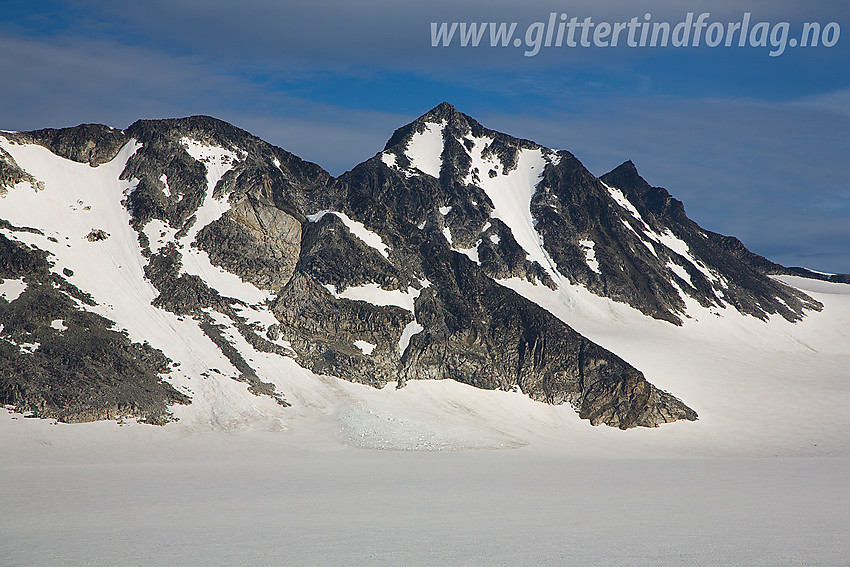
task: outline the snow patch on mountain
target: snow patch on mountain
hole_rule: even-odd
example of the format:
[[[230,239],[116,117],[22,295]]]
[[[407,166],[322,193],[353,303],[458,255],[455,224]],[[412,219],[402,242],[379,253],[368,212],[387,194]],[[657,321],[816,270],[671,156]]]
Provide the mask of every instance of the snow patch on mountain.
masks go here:
[[[605,187],[615,202],[630,213],[635,218],[645,224],[641,215],[634,205],[630,202],[622,191],[618,188],[612,187],[600,181]]]
[[[8,237],[53,253],[53,271],[92,295],[98,305],[90,306],[77,302],[80,309],[89,310],[116,322],[117,330],[126,330],[130,339],[138,343],[148,342],[177,364],[162,378],[192,398],[192,405],[172,407],[175,417],[186,418],[186,425],[228,429],[242,423],[249,427],[256,419],[249,407],[280,407],[270,397],[259,398],[247,390],[249,385],[234,380],[240,373],[191,318],[179,316],[151,305],[159,293],[145,277],[144,268],[148,261],[141,253],[137,234],[130,225],[130,215],[121,202],[137,183],[118,179],[128,160],[140,146],[136,141],[129,141],[110,162],[94,167],[62,158],[39,145],[10,144],[0,137],[0,145],[13,156],[19,166],[40,181],[45,190],[36,191],[27,183],[21,183],[2,198],[3,218],[18,226],[38,226],[45,235],[0,229]],[[188,262],[189,272],[199,274],[217,290],[251,304],[261,304],[270,296],[233,275],[210,264],[207,255],[188,246],[201,226],[196,226],[182,241],[185,267],[186,257],[195,258]],[[222,202],[214,199],[201,217],[210,222],[224,211]],[[90,241],[85,237],[95,227],[111,235],[104,240]],[[209,180],[217,182],[223,172],[214,168]],[[226,155],[215,150],[205,149],[205,156]],[[65,267],[73,271],[72,277],[62,273]],[[80,207],[78,201],[85,201],[86,207]]]
[[[405,292],[398,290],[386,290],[381,288],[379,284],[375,283],[369,283],[359,286],[354,286],[348,287],[341,291],[338,291],[333,284],[322,284],[335,298],[340,299],[342,298],[357,301],[363,301],[378,306],[397,306],[414,313],[414,303],[420,291],[411,287]]]
[[[399,340],[398,347],[399,354],[403,354],[407,348],[411,337],[425,329],[415,318],[415,302],[422,290],[431,284],[427,279],[421,282],[422,288],[418,290],[409,286],[406,292],[398,290],[385,290],[375,283],[349,287],[340,292],[331,284],[323,284],[324,288],[328,290],[335,298],[366,302],[378,306],[397,306],[414,314],[414,319],[406,325]]]
[[[648,232],[648,236],[669,249],[689,259],[693,264],[697,261],[692,258],[689,247],[686,243],[674,235],[670,230],[665,228],[665,230],[661,233],[650,230]]]
[[[205,340],[197,345],[203,349],[188,353],[186,358],[181,358],[181,371],[186,359],[195,369],[206,368],[193,376],[181,376],[181,386],[192,398],[192,404],[187,406],[173,406],[172,411],[184,426],[191,430],[216,430],[228,432],[258,429],[272,431],[285,429],[282,407],[270,397],[256,395],[249,391],[249,383],[238,380],[241,374],[223,354],[219,348],[193,322],[189,323]],[[244,339],[228,316],[209,309],[207,314],[212,318],[224,337],[259,375],[265,378],[270,368],[260,362],[268,362],[268,357],[274,357],[279,363],[288,359],[278,355],[260,352]],[[197,359],[198,356],[210,358],[205,362]],[[192,347],[195,347],[197,338],[193,337]],[[270,372],[274,376],[279,372]]]
[[[166,174],[162,174],[160,178],[161,183],[162,181],[163,187],[163,191],[166,197],[170,197],[171,195],[171,191],[168,182]]]
[[[280,324],[266,304],[254,305],[248,305],[235,303],[232,308],[237,312],[239,316],[245,319],[247,324],[253,328],[271,342],[290,351],[290,355],[295,356],[290,342],[279,337],[275,338],[270,336],[268,332],[270,328],[278,326]]]
[[[465,255],[476,264],[480,264],[479,256],[478,251],[480,240],[475,243],[474,247],[466,248],[451,248],[454,250]]]
[[[179,142],[195,160],[202,162],[207,166],[210,182],[211,180],[210,190],[214,189],[215,185],[225,172],[233,166],[233,162],[238,160],[237,154],[233,151],[219,146],[213,146],[197,140],[186,137],[182,137]]]
[[[239,276],[211,263],[207,252],[194,247],[183,249],[183,268],[180,272],[198,276],[211,288],[217,290],[221,295],[241,300],[250,304],[262,303],[271,300],[275,296],[272,292],[260,289],[250,283],[243,281]]]
[[[0,283],[0,297],[2,297],[9,302],[15,301],[23,292],[27,288],[27,284],[21,279],[6,279]]]
[[[411,168],[418,169],[424,173],[439,179],[442,162],[441,157],[443,149],[443,131],[446,125],[445,120],[438,123],[425,123],[422,131],[413,134],[404,152],[411,164]]]
[[[411,338],[415,335],[424,330],[424,327],[415,319],[406,325],[399,340],[398,347],[398,351],[400,355],[403,355],[407,349]]]
[[[803,268],[810,272],[829,277],[830,276],[835,276],[836,274],[834,273],[824,272],[816,270],[809,268]]]
[[[171,227],[166,223],[159,219],[151,219],[145,226],[143,230],[148,239],[150,248],[153,253],[157,253],[170,242],[175,241],[175,237],[178,230]]]
[[[556,280],[556,266],[543,247],[541,235],[536,231],[530,210],[531,200],[541,179],[547,160],[542,149],[518,149],[516,167],[508,172],[503,172],[493,177],[486,175],[474,180],[472,171],[488,172],[500,163],[497,157],[490,155],[484,156],[485,149],[494,141],[488,137],[477,138],[472,136],[465,139],[472,142],[472,148],[469,152],[472,162],[469,173],[464,181],[469,184],[475,184],[485,191],[495,208],[490,213],[491,218],[497,218],[507,225],[517,242],[525,251],[530,261],[539,263]]]
[[[34,352],[41,346],[39,342],[35,342],[31,343],[27,342],[18,343],[19,350],[23,354],[30,354]]]
[[[642,233],[638,232],[627,219],[621,219],[622,224],[637,236],[640,240],[654,256],[659,257],[655,245],[660,245],[677,254],[699,271],[703,273],[712,284],[715,289],[723,289],[728,287],[728,283],[723,277],[716,274],[706,266],[692,254],[689,245],[674,234],[670,229],[665,227],[660,233],[649,226],[632,203],[628,200],[620,189],[608,185],[602,182],[616,203],[629,212],[634,221],[640,224],[642,228]],[[690,277],[682,267],[672,262],[668,262],[667,266],[685,281],[692,285]]]
[[[244,281],[238,276],[212,263],[207,252],[197,247],[195,241],[197,234],[205,227],[219,219],[231,209],[227,194],[215,195],[216,187],[223,176],[231,169],[238,158],[234,151],[217,146],[212,146],[184,137],[180,141],[194,159],[205,164],[207,171],[207,188],[203,202],[195,213],[195,220],[188,232],[177,243],[183,255],[181,272],[198,276],[209,286],[225,296],[239,299],[250,304],[262,303],[273,299],[273,294]],[[157,238],[156,245],[160,246],[174,237],[170,229],[159,223],[154,223],[151,232],[145,232],[150,239],[152,233]]]
[[[354,344],[365,356],[370,356],[372,352],[377,345],[363,340],[355,340]]]
[[[446,226],[442,228],[442,233],[448,243],[450,248],[453,248],[453,239],[450,228]]]
[[[2,199],[3,217],[12,223],[21,226],[38,226],[45,234],[4,230],[7,237],[38,247],[53,254],[53,272],[62,275],[65,267],[74,272],[69,281],[90,293],[99,305],[89,309],[117,322],[120,327],[128,330],[134,341],[142,342],[149,337],[138,326],[144,312],[157,310],[149,305],[158,293],[145,278],[143,267],[148,263],[141,253],[137,234],[130,225],[129,214],[120,200],[135,187],[135,182],[118,179],[127,161],[140,146],[134,141],[128,142],[110,162],[94,167],[59,157],[42,146],[11,144],[0,138],[0,145],[13,156],[19,166],[42,183],[44,190],[35,192],[28,183],[20,183]],[[92,242],[85,238],[94,228],[102,230],[109,234],[109,238]],[[88,204],[79,208],[79,200]]]
[[[383,163],[389,167],[394,168],[396,165],[397,156],[394,154],[386,152],[382,152],[380,155]]]
[[[344,213],[336,211],[327,210],[323,210],[307,216],[308,220],[315,223],[322,219],[327,214],[332,214],[338,217],[354,236],[361,240],[366,245],[376,250],[383,256],[389,260],[388,248],[379,234],[365,227],[363,223],[353,220]]]
[[[693,284],[689,273],[681,266],[669,260],[666,265],[673,273],[693,287]]]
[[[704,274],[709,281],[713,283],[715,288],[719,289],[728,287],[728,282],[723,278],[717,275],[691,254],[690,248],[686,243],[674,235],[669,229],[665,229],[662,233],[650,230],[647,233],[649,237],[682,257],[696,269]],[[690,283],[690,278],[682,278]]]
[[[595,257],[594,241],[584,239],[579,241],[580,246],[584,249],[585,253],[586,261],[589,267],[596,273],[601,274],[598,261]]]

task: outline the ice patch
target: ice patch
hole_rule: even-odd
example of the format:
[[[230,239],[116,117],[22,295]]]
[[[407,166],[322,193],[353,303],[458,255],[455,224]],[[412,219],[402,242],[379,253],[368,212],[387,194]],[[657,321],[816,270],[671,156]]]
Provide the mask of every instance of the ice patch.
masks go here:
[[[403,331],[398,344],[398,351],[400,355],[403,355],[409,345],[410,339],[415,335],[424,330],[424,326],[420,325],[415,319],[407,324]]]
[[[328,210],[323,210],[313,214],[307,215],[307,219],[311,222],[317,222],[323,218],[326,214],[332,214],[338,217],[355,237],[359,239],[368,246],[376,250],[388,260],[388,247],[384,243],[380,235],[366,228],[364,224],[349,218],[345,213]]]
[[[381,155],[381,159],[383,163],[389,167],[395,167],[396,165],[397,156],[392,153],[383,152]]]
[[[439,207],[439,213],[444,216],[448,214],[452,210],[453,206],[442,206],[444,207]]]
[[[585,251],[586,261],[589,267],[595,272],[601,275],[601,272],[599,268],[599,264],[595,257],[594,241],[588,240],[581,240],[579,243],[584,250]]]
[[[377,306],[397,306],[414,313],[414,303],[419,294],[419,291],[409,287],[407,292],[396,290],[383,290],[378,283],[369,283],[361,286],[354,286],[346,288],[341,292],[338,292],[333,284],[322,284],[334,297],[367,302]]]
[[[362,340],[354,341],[355,346],[361,350],[365,355],[370,356],[372,352],[377,345]]]
[[[694,287],[689,273],[681,266],[671,261],[667,261],[667,266],[673,273],[693,287]]]
[[[10,303],[16,300],[23,292],[27,288],[27,284],[21,279],[5,279],[0,285],[0,295]]]
[[[64,324],[64,320],[60,319],[56,319],[51,322],[50,326],[54,329],[61,331],[59,332],[66,330],[67,326]]]

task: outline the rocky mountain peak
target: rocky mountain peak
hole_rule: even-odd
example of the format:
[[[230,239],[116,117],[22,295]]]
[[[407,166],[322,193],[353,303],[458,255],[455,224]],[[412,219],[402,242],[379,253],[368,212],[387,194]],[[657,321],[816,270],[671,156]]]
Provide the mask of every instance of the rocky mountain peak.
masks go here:
[[[95,125],[0,136],[0,176],[11,203],[24,202],[23,181],[37,188],[36,198],[83,216],[88,198],[100,204],[102,226],[86,226],[68,252],[56,236],[73,229],[59,216],[37,219],[26,206],[9,205],[0,234],[18,259],[10,267],[0,263],[0,277],[53,281],[0,304],[0,346],[12,358],[0,388],[0,401],[50,415],[50,372],[63,372],[38,359],[44,381],[34,384],[27,376],[29,350],[3,344],[48,344],[57,338],[42,322],[27,326],[25,314],[39,292],[56,294],[62,320],[83,321],[71,298],[75,292],[113,314],[117,328],[138,329],[138,323],[173,315],[192,332],[148,347],[118,338],[107,320],[95,322],[105,341],[122,345],[125,353],[145,352],[151,363],[113,381],[123,411],[131,408],[128,381],[145,380],[145,414],[162,421],[166,403],[187,400],[165,386],[188,387],[194,374],[235,379],[284,405],[286,396],[257,361],[285,357],[314,372],[379,387],[421,379],[451,379],[485,389],[517,389],[537,401],[571,404],[584,419],[626,429],[697,417],[679,398],[651,386],[639,369],[578,333],[541,304],[540,296],[559,303],[565,290],[580,286],[605,299],[626,304],[647,315],[677,324],[691,318],[733,311],[765,319],[774,313],[793,321],[819,305],[808,296],[772,280],[739,241],[700,229],[665,189],[649,186],[630,160],[598,179],[573,155],[489,129],[444,102],[394,133],[382,152],[335,179],[324,170],[223,121],[208,116],[138,121],[123,131]],[[39,144],[59,156],[96,166],[68,172],[76,184],[67,187],[36,160],[20,144]],[[135,290],[127,296],[84,276],[90,267],[79,259],[103,263],[99,269]],[[205,345],[206,358],[180,359],[183,340]],[[44,257],[54,257],[68,272],[45,268]],[[115,271],[118,264],[139,267],[132,277]],[[122,303],[140,290],[152,291],[144,300]],[[73,389],[74,378],[58,382]]]
[[[627,187],[636,189],[650,186],[640,175],[635,164],[631,160],[627,160],[602,177],[616,187]]]
[[[405,178],[393,184],[420,193],[413,200],[431,203],[407,221],[443,232],[450,248],[465,253],[495,278],[516,276],[557,288],[560,280],[584,286],[596,294],[624,302],[651,316],[679,324],[688,317],[687,304],[692,300],[704,308],[733,308],[764,319],[773,312],[794,321],[801,317],[805,308],[817,309],[819,305],[768,279],[752,261],[739,266],[742,256],[687,218],[683,204],[663,188],[650,186],[630,160],[597,179],[570,152],[554,150],[488,129],[445,102],[397,131],[378,157],[385,167]],[[506,242],[504,246],[492,247],[492,241]]]

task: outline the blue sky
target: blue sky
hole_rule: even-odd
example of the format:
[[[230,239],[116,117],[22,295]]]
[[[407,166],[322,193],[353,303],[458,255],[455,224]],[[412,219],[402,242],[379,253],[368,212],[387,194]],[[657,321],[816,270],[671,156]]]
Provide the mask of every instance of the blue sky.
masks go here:
[[[380,151],[393,130],[445,100],[489,127],[572,152],[597,176],[631,158],[650,184],[663,186],[685,203],[688,214],[705,228],[740,237],[752,250],[784,264],[850,274],[850,8],[846,2],[648,0],[644,2],[572,1],[409,2],[393,0],[334,1],[208,0],[154,0],[147,2],[79,0],[37,2],[5,0],[0,12],[0,128],[22,130],[97,122],[124,128],[137,119],[207,114],[222,118],[337,174]],[[679,23],[688,12],[710,12],[709,22],[737,22],[749,11],[753,22],[790,23],[789,37],[797,36],[804,22],[838,23],[843,34],[832,47],[787,49],[780,57],[769,57],[769,48],[545,48],[535,57],[523,57],[524,48],[431,48],[430,22],[517,22],[520,36],[531,23],[548,20],[550,12],[617,23],[650,14],[653,22]]]

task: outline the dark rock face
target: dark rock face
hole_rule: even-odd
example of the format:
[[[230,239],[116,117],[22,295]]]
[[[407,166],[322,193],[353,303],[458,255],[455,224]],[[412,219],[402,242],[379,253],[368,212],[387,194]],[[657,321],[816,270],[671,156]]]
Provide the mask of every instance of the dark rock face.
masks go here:
[[[417,303],[416,316],[426,330],[414,336],[402,359],[401,381],[412,379],[452,379],[485,389],[509,389],[515,386],[534,399],[553,404],[570,403],[584,419],[617,427],[652,426],[680,419],[696,419],[696,414],[679,400],[649,384],[641,373],[618,357],[588,340],[543,309],[490,279],[467,257],[430,243],[424,243],[427,278],[436,282],[433,293],[423,293]]]
[[[213,262],[262,289],[280,290],[291,278],[299,257],[301,242],[301,224],[297,219],[267,202],[260,201],[251,196],[245,196],[219,219],[203,228],[198,235],[198,246],[208,252]]]
[[[19,167],[12,157],[4,150],[0,147],[0,196],[6,194],[10,188],[21,182],[28,181],[37,188],[37,181]]]
[[[621,189],[651,226],[665,227],[681,240],[687,243],[691,258],[703,266],[709,267],[714,277],[709,279],[703,270],[693,270],[695,263],[687,261],[681,262],[690,275],[691,285],[679,280],[680,287],[703,305],[726,303],[747,314],[763,319],[772,314],[778,314],[790,321],[800,320],[806,310],[820,310],[822,305],[801,292],[777,282],[765,275],[787,272],[784,268],[747,250],[739,240],[704,230],[686,216],[683,205],[662,188],[652,187],[639,176],[633,164],[629,161],[600,178],[605,182]],[[681,255],[672,255],[673,261],[682,260]]]
[[[334,375],[351,381],[381,387],[395,378],[398,357],[396,346],[404,327],[412,318],[409,312],[394,306],[375,306],[365,302],[335,298],[312,278],[299,272],[290,281],[275,301],[273,311],[280,322],[280,335],[290,342],[298,357],[298,363],[317,373]],[[358,339],[377,346],[368,356],[354,345]]]
[[[28,132],[10,134],[6,136],[20,143],[32,143],[42,145],[58,156],[71,160],[95,166],[105,163],[113,159],[122,146],[126,143],[127,137],[124,131],[99,124],[83,124],[72,128],[54,129],[50,128]]]
[[[663,189],[649,187],[629,161],[598,180],[568,151],[552,152],[529,141],[488,130],[445,103],[394,134],[384,151],[396,154],[396,162],[407,165],[404,148],[414,134],[422,131],[426,124],[445,123],[439,184],[448,195],[440,196],[446,205],[458,204],[445,220],[459,249],[476,245],[480,263],[492,277],[518,276],[552,285],[540,264],[524,265],[526,252],[500,230],[497,255],[488,233],[480,230],[493,205],[479,187],[483,172],[471,169],[470,137],[490,139],[483,155],[496,157],[500,176],[511,172],[516,166],[522,150],[539,150],[549,155],[541,179],[533,191],[530,210],[545,249],[563,276],[599,295],[628,304],[650,316],[680,324],[685,313],[685,295],[706,307],[730,305],[741,311],[763,319],[774,313],[792,321],[801,319],[805,309],[820,309],[818,302],[764,276],[771,272],[768,260],[759,263],[745,248],[735,251],[723,246],[713,233],[705,232],[685,215],[684,207]],[[592,243],[596,269],[587,261],[587,242]],[[481,202],[478,217],[461,206]],[[487,177],[497,175],[494,168]]]
[[[0,297],[0,404],[40,417],[70,422],[116,419],[133,416],[150,423],[161,424],[171,419],[167,406],[176,403],[190,403],[189,399],[160,378],[170,371],[168,358],[149,345],[131,342],[125,334],[112,330],[113,322],[78,308],[74,299],[91,304],[91,299],[59,276],[50,272],[48,254],[9,239],[0,233],[0,279],[23,279],[28,287],[12,302]]]
[[[287,403],[226,337],[223,320],[257,350],[290,356],[312,371],[378,387],[418,379],[452,379],[484,389],[519,389],[541,403],[570,403],[584,420],[626,429],[698,417],[681,400],[652,386],[638,369],[582,336],[545,310],[497,282],[515,277],[555,289],[560,277],[677,325],[686,315],[684,294],[707,307],[725,304],[762,319],[773,312],[794,321],[818,303],[764,276],[788,270],[751,253],[738,240],[702,230],[686,217],[683,206],[662,189],[648,186],[629,161],[598,180],[568,151],[556,152],[488,129],[444,103],[393,134],[384,151],[335,179],[321,169],[224,122],[208,117],[136,122],[124,132],[93,125],[15,134],[16,141],[41,143],[63,157],[95,165],[106,161],[131,139],[138,146],[120,177],[137,183],[124,202],[144,256],[146,277],[160,293],[153,305],[195,320],[255,391]],[[68,420],[112,418],[125,411],[161,422],[170,403],[189,401],[161,380],[171,362],[150,346],[132,343],[107,321],[76,309],[64,294],[86,296],[62,280],[57,288],[34,284],[11,304],[0,300],[0,346],[5,352],[0,402]],[[497,208],[486,185],[519,171],[528,151],[540,156],[544,164],[535,185],[527,187],[534,228],[551,265],[543,266],[506,222],[492,214]],[[186,254],[204,251],[212,264],[271,294],[266,306],[278,321],[265,329],[243,317],[247,302],[184,270]],[[45,253],[5,241],[0,277],[61,278],[47,271]],[[408,152],[414,137],[435,127],[440,127],[439,175],[417,169]],[[225,172],[212,189],[208,185],[212,162],[193,158],[189,143],[218,148],[226,155]],[[0,186],[31,180],[8,156],[0,155]],[[227,206],[218,219],[198,221],[202,207],[210,197]],[[147,228],[156,221],[165,240],[154,244]],[[20,341],[41,344],[33,353],[17,354]],[[59,333],[49,324],[63,318],[68,329]],[[394,296],[386,305],[368,297]]]
[[[850,284],[850,274],[826,274],[815,272],[805,268],[799,267],[783,267],[783,269],[773,273],[781,274],[794,275],[807,278],[835,283],[839,283]]]

